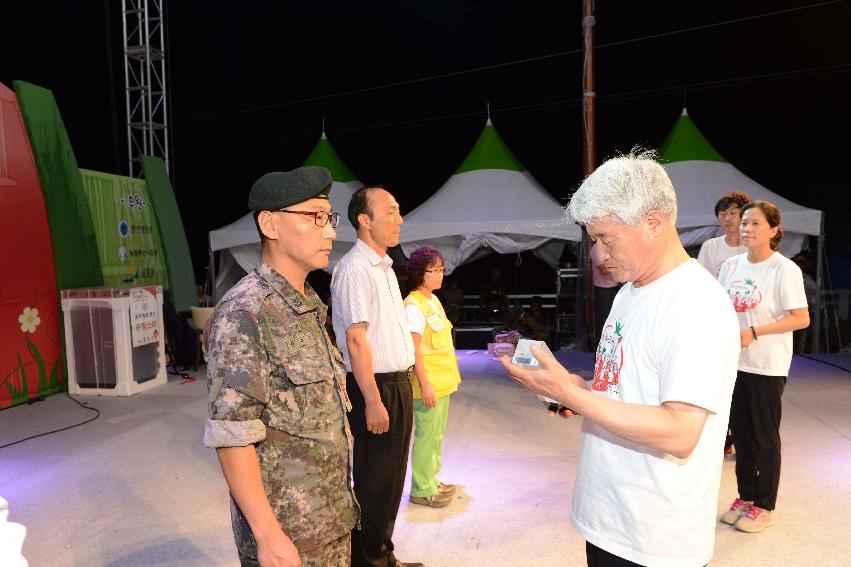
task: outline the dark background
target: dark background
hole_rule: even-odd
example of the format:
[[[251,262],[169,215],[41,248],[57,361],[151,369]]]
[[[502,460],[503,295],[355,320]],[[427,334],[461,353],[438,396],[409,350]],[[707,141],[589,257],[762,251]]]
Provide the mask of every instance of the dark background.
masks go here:
[[[318,140],[324,116],[328,138],[361,182],[386,182],[406,212],[419,205],[453,173],[484,127],[487,102],[496,128],[523,164],[560,201],[581,182],[581,3],[577,0],[447,0],[383,2],[307,2],[166,0],[167,45],[173,181],[199,281],[207,263],[207,232],[242,217],[250,184],[264,172],[298,167]],[[801,204],[826,211],[827,249],[838,264],[851,243],[848,218],[851,69],[851,1],[629,2],[609,0],[596,3],[596,69],[598,160],[640,144],[658,148],[684,107],[716,149],[743,172],[771,190]],[[121,1],[115,0],[80,2],[4,0],[0,4],[0,80],[8,86],[18,78],[53,90],[81,167],[127,175]],[[523,254],[524,276],[532,291],[549,291],[553,278],[531,254]],[[469,269],[481,277],[482,269],[496,264],[512,270],[518,257],[483,259]]]

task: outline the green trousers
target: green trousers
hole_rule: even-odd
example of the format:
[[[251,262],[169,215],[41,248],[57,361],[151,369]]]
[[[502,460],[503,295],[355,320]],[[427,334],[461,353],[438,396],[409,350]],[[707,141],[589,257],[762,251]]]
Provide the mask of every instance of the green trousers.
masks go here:
[[[442,445],[448,414],[450,395],[437,398],[434,408],[427,408],[421,399],[414,399],[414,416],[415,428],[411,461],[412,477],[412,483],[410,495],[416,497],[427,497],[437,494],[439,483],[438,476],[442,463]]]

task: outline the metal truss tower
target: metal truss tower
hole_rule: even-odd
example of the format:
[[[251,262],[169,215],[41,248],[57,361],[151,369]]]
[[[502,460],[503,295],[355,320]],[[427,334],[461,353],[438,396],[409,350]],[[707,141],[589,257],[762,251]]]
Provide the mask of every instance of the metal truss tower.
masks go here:
[[[139,154],[158,156],[164,160],[166,168],[170,172],[170,165],[165,67],[166,63],[164,17],[164,0],[122,0],[125,77],[125,96],[126,100],[129,176],[142,177],[141,165],[138,160]]]

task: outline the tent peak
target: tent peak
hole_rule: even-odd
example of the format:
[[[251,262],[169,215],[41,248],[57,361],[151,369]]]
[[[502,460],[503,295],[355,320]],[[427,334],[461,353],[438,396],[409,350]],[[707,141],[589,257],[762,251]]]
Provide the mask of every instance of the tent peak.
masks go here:
[[[695,160],[713,161],[727,163],[727,161],[710,143],[700,131],[685,110],[682,115],[677,119],[672,129],[663,142],[659,151],[660,163],[666,163]]]

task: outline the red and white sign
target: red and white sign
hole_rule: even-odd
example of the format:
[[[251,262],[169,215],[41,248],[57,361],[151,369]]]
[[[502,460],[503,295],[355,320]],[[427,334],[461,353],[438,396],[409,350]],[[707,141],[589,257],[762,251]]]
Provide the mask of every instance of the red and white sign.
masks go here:
[[[132,347],[137,347],[158,342],[161,332],[159,328],[158,305],[155,287],[146,288],[135,288],[131,290],[130,313]]]

